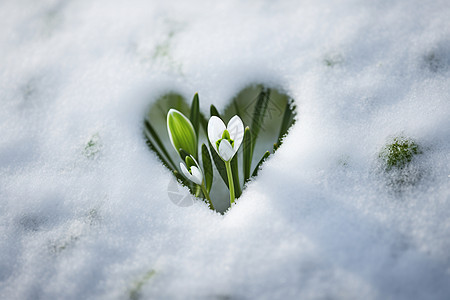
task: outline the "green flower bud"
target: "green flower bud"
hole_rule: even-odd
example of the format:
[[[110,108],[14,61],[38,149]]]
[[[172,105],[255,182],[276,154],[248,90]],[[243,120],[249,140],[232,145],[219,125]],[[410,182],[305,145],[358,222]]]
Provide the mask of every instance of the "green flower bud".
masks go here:
[[[175,150],[180,154],[178,150],[182,149],[197,158],[197,137],[193,126],[189,119],[180,112],[174,109],[170,109],[167,116],[167,124],[168,134],[171,142]]]

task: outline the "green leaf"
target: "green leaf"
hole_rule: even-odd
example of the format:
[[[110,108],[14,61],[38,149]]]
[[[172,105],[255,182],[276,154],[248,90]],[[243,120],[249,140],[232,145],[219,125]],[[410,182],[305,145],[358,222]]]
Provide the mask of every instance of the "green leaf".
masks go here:
[[[295,106],[291,106],[291,101],[288,101],[286,105],[282,121],[278,138],[277,147],[278,147],[282,144],[282,140],[285,136],[287,133],[289,129],[295,122],[295,114],[296,116],[295,110]]]
[[[190,156],[190,154],[186,151],[185,150],[180,148],[179,151],[180,156],[183,161],[185,161],[186,157]]]
[[[196,184],[195,185],[195,192],[193,193],[197,198],[200,197],[201,192],[202,193],[200,185]]]
[[[216,116],[222,119],[218,111],[214,105],[211,105],[210,108],[210,114],[211,118],[212,116]]]
[[[242,193],[239,177],[238,160],[237,154],[232,158],[231,163],[231,167],[233,179],[234,186],[235,192],[235,197],[238,198],[239,198]]]
[[[212,186],[213,180],[213,170],[211,158],[209,151],[206,145],[202,143],[202,153],[203,171],[205,179],[206,189],[209,194],[210,191]]]
[[[269,157],[270,153],[271,152],[267,151],[265,153],[258,163],[253,172],[252,177],[257,176],[259,170],[265,160]]]
[[[255,105],[252,122],[252,144],[253,148],[256,144],[256,141],[263,123],[265,115],[267,110],[268,104],[270,97],[270,89],[265,89],[267,88],[262,87]],[[252,148],[252,154],[253,152],[254,148],[253,150]]]
[[[151,125],[146,119],[144,123],[146,131],[143,132],[145,132],[145,136],[147,140],[147,144],[152,151],[156,153],[160,160],[171,170],[172,170],[176,169],[175,165],[156,132]],[[161,151],[162,151],[164,155],[161,154],[157,149],[152,141],[151,142],[150,136],[151,136],[158,146]]]
[[[198,93],[196,93],[193,98],[190,113],[190,120],[195,130],[196,135],[198,138],[199,134],[200,117],[199,104],[199,100]]]
[[[147,131],[143,132],[145,133],[146,143],[151,150],[155,153],[164,166],[168,168],[182,185],[186,186],[190,189],[191,193],[194,193],[194,188],[193,183],[180,174],[175,166],[172,161],[173,160],[169,160],[172,162],[167,161],[165,157],[158,150],[150,138],[147,126],[146,125]],[[147,121],[148,125],[150,125]]]
[[[169,164],[165,158],[159,152],[155,146],[146,134],[145,135],[146,139],[146,143],[150,150],[154,152],[156,154],[158,158],[162,163],[162,164],[170,170],[173,171],[173,166]]]
[[[247,125],[244,132],[244,136],[242,144],[243,150],[243,167],[244,181],[244,185],[250,178],[251,167],[252,157],[252,134],[250,129]]]
[[[199,114],[199,115],[201,127],[202,127],[206,135],[207,135],[207,129],[208,121],[202,113]]]
[[[194,127],[188,118],[186,117],[180,112],[174,109],[170,109],[167,116],[167,127],[170,140],[175,150],[179,153],[179,148],[183,149],[193,156],[197,159],[197,136]]]

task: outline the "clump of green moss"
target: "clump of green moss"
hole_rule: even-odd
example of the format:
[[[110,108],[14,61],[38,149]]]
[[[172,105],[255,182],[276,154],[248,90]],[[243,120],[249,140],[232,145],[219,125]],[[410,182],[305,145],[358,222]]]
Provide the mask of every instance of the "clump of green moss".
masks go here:
[[[414,160],[417,156],[423,153],[421,147],[417,142],[410,138],[400,136],[395,138],[386,145],[385,145],[378,155],[380,162],[380,170],[384,175],[386,182],[386,184],[392,191],[401,193],[420,181],[424,174],[424,169],[420,162]]]
[[[384,163],[386,171],[390,171],[394,168],[398,169],[402,169],[406,167],[413,159],[417,155],[422,153],[422,152],[419,146],[414,140],[403,137],[395,137],[393,142],[385,146],[380,153],[379,157]]]

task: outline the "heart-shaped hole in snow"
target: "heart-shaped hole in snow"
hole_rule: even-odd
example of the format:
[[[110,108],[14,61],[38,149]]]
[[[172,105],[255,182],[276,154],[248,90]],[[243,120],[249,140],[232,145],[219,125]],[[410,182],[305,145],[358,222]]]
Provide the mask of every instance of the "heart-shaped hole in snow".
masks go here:
[[[258,171],[262,164],[267,151],[272,155],[281,145],[289,130],[296,120],[296,109],[293,99],[276,89],[260,85],[251,85],[240,92],[228,105],[223,111],[217,111],[226,125],[233,116],[238,115],[242,120],[245,126],[249,126],[252,138],[253,152],[250,168],[247,168],[246,176],[243,167],[243,156],[244,146],[240,147],[231,164],[235,163],[234,174],[234,182],[236,199],[240,196],[248,181],[255,179]],[[182,95],[175,93],[168,93],[159,98],[150,108],[144,121],[144,135],[150,150],[156,154],[160,160],[175,176],[180,183],[187,186],[193,195],[202,195],[197,186],[182,176],[179,164],[183,161],[173,147],[170,141],[167,128],[167,114],[170,109],[176,109],[189,118],[191,111],[191,107]],[[198,141],[199,153],[201,153],[202,142],[206,144],[213,157],[212,161],[213,169],[213,182],[210,192],[212,202],[216,211],[225,212],[230,205],[228,198],[228,185],[225,171],[218,161],[214,161],[214,151],[208,140],[207,133],[207,123],[211,114],[202,114],[200,120]],[[181,193],[185,191],[171,185],[172,194],[174,188]],[[180,199],[186,199],[186,195],[179,195],[176,202]],[[211,107],[211,113],[215,115],[215,107]],[[199,164],[204,165],[200,154]],[[186,201],[184,200],[182,205],[186,207]],[[199,95],[201,108],[201,95]]]

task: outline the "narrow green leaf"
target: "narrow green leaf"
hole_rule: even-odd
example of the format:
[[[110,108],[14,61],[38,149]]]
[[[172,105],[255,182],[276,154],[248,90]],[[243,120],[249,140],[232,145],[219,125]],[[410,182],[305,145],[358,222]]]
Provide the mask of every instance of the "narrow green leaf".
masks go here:
[[[196,93],[193,98],[191,106],[190,115],[190,121],[194,127],[197,138],[199,135],[200,116],[199,105],[199,100],[198,93]]]
[[[201,193],[202,193],[201,188],[198,184],[195,184],[195,192],[193,193],[195,196],[195,197],[199,198]]]
[[[206,189],[208,193],[210,192],[213,181],[213,170],[211,158],[210,154],[206,145],[202,143],[202,152],[203,172],[204,173]]]
[[[261,159],[258,163],[253,172],[252,177],[257,176],[259,170],[263,163],[267,158],[268,156],[269,158],[270,152],[268,151],[267,150]]]
[[[259,93],[257,101],[255,105],[252,122],[252,143],[253,149],[256,144],[256,141],[263,123],[265,115],[267,110],[268,104],[270,97],[270,89],[265,89],[267,88],[262,87],[261,92]],[[252,154],[253,152],[254,148],[253,150],[252,148]]]
[[[170,170],[173,171],[173,166],[171,166],[165,158],[159,152],[148,136],[145,133],[146,143],[150,150],[154,152],[165,167],[166,167]]]
[[[178,151],[182,160],[185,161],[186,157],[190,155],[188,152],[181,148]]]
[[[175,165],[156,132],[151,125],[146,119],[145,121],[145,135],[147,139],[147,143],[152,150],[156,153],[162,162],[165,162],[166,166],[170,166],[169,169],[174,170],[172,169],[176,169]],[[158,151],[153,143],[150,138],[149,135],[151,136],[154,141],[155,141],[159,148],[163,153],[165,157],[164,159],[162,154]]]
[[[286,104],[280,129],[278,140],[279,140],[286,134],[291,116],[292,112],[290,108],[290,106],[289,102]]]
[[[291,106],[291,102],[288,101],[286,105],[281,125],[277,143],[279,147],[282,143],[282,139],[283,139],[287,133],[289,129],[295,122],[295,114],[296,116],[295,110],[295,106]]]
[[[288,129],[295,124],[296,120],[295,115],[296,117],[296,114],[295,110],[294,110],[289,121]]]
[[[238,198],[239,198],[242,192],[239,178],[238,159],[237,154],[232,158],[231,163],[231,167],[233,179],[234,186],[235,192],[235,197]]]
[[[209,149],[213,159],[215,165],[220,175],[227,187],[228,187],[228,183],[226,167],[224,162],[213,148],[213,147],[210,142],[209,145]]]
[[[207,129],[208,121],[205,116],[201,113],[199,115],[200,120],[200,124],[203,129],[205,134],[207,135]]]
[[[210,108],[210,114],[211,118],[212,116],[216,116],[222,119],[218,111],[214,105],[211,105]]]
[[[251,169],[252,155],[252,134],[250,129],[247,125],[244,132],[244,136],[242,144],[243,150],[243,168],[244,180],[244,184],[249,180],[250,176]]]
[[[182,185],[186,186],[190,189],[191,193],[194,193],[194,188],[193,183],[180,174],[175,166],[172,161],[169,163],[164,156],[164,155],[161,154],[153,143],[149,135],[150,134],[148,129],[147,127],[147,131],[143,132],[146,139],[146,143],[150,149],[151,150],[155,153],[164,166],[168,168]],[[147,121],[146,122],[150,125]]]

